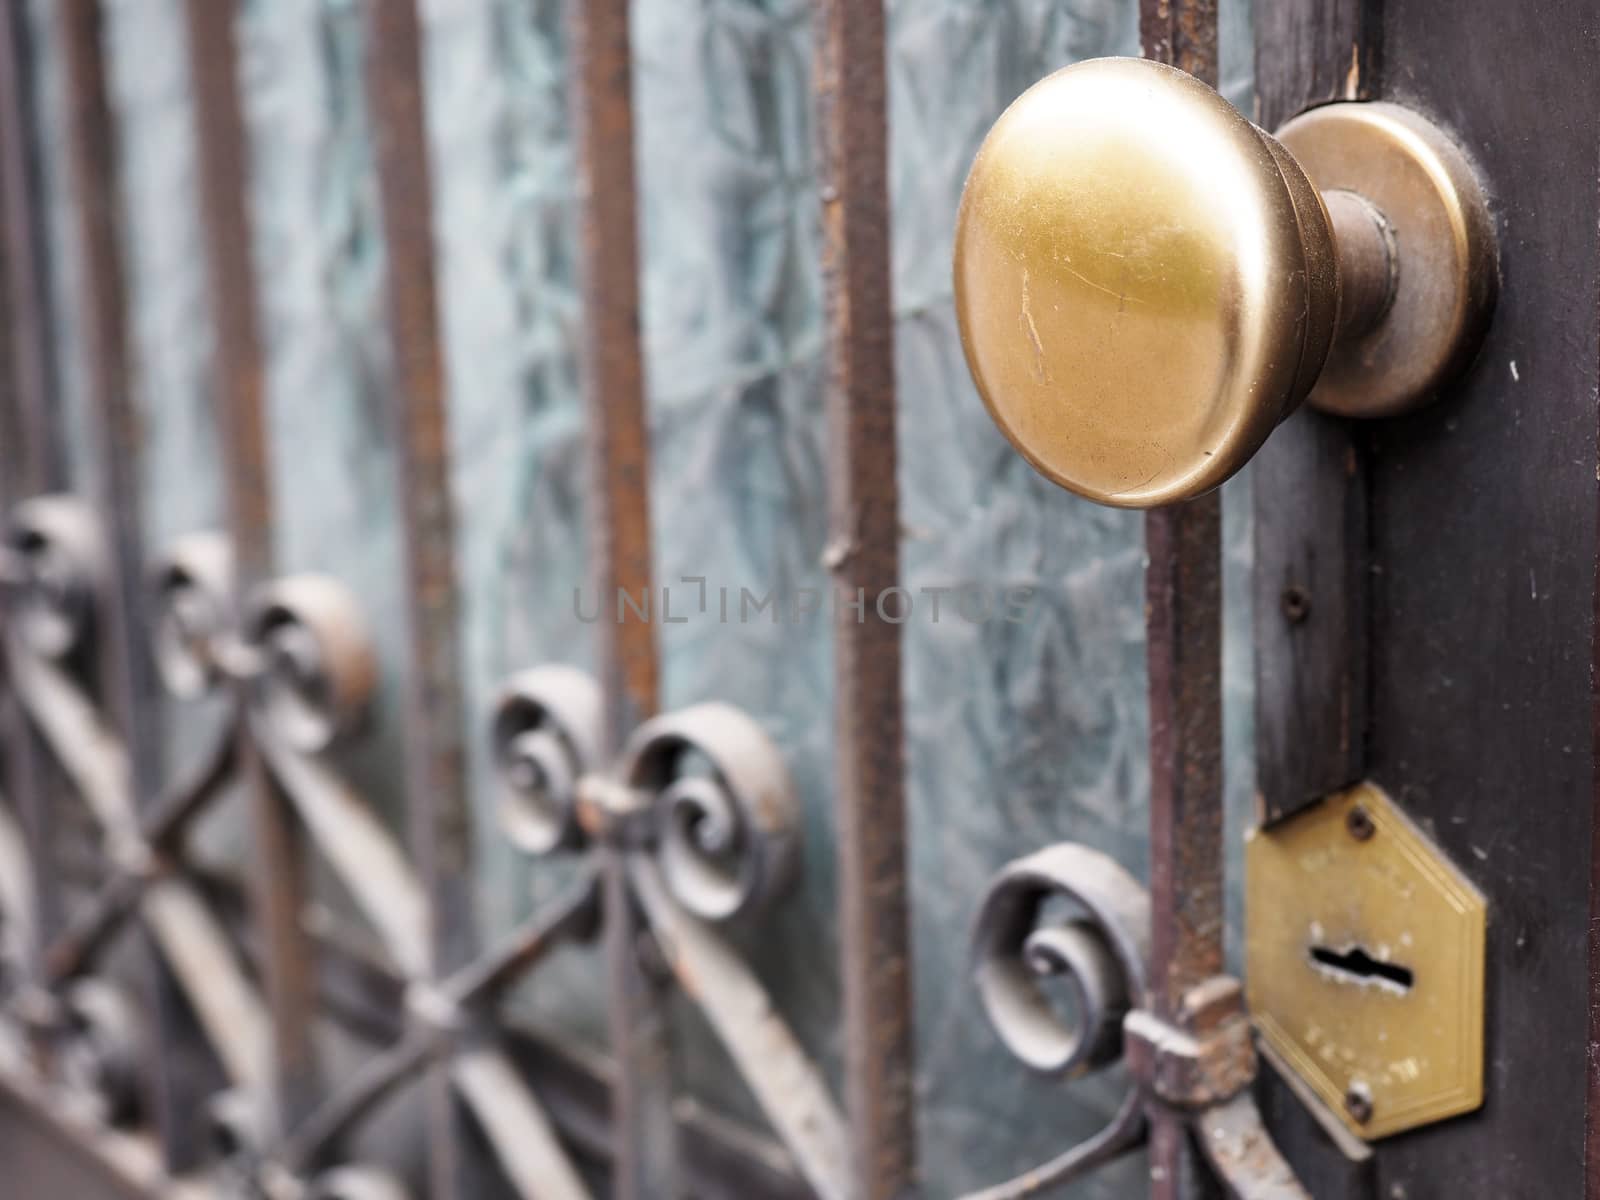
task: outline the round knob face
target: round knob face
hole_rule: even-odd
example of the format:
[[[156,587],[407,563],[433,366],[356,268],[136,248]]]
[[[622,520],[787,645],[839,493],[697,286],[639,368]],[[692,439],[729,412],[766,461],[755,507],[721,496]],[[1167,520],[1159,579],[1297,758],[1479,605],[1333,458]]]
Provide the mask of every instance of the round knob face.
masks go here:
[[[1144,508],[1189,498],[1216,487],[1243,465],[1315,381],[1332,338],[1339,297],[1332,239],[1323,203],[1292,158],[1209,87],[1173,68],[1139,59],[1099,59],[1070,66],[1033,86],[1001,116],[979,151],[966,184],[955,237],[955,295],[964,348],[978,390],[999,428],[1038,471],[1073,492],[1104,504]]]

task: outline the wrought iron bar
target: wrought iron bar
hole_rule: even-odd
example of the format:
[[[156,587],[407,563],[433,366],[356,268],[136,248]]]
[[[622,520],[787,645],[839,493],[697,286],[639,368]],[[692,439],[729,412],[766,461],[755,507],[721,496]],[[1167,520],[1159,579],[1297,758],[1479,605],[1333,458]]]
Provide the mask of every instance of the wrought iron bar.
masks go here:
[[[1187,992],[1223,972],[1224,893],[1222,833],[1221,736],[1221,579],[1220,496],[1214,493],[1183,505],[1154,511],[1146,517],[1147,568],[1146,596],[1151,748],[1150,881],[1153,916],[1148,996],[1155,1017],[1177,1024]],[[1179,1200],[1186,1157],[1187,1123],[1180,1117],[1153,1113],[1150,1144],[1153,1198]]]
[[[0,220],[4,220],[3,267],[8,377],[1,405],[8,419],[0,427],[9,447],[0,466],[0,518],[27,497],[59,491],[65,483],[52,354],[43,230],[40,208],[33,78],[26,50],[25,0],[6,0],[0,12]],[[55,811],[46,790],[49,780],[46,758],[19,708],[8,698],[0,701],[0,732],[5,748],[5,778],[10,801],[15,805],[33,871],[29,898],[33,936],[17,947],[36,982],[41,975],[43,946],[62,929],[64,918],[60,882],[53,865],[56,836]]]
[[[39,201],[38,140],[34,117],[34,77],[27,52],[26,0],[5,0],[0,17],[0,217],[4,222],[4,288],[11,389],[16,403],[16,440],[7,454],[4,469],[10,501],[61,489],[65,481],[62,431],[53,413],[56,384],[51,347],[44,227]]]
[[[407,578],[409,647],[406,740],[413,849],[435,906],[432,954],[436,971],[444,972],[469,962],[475,950],[471,888],[471,815],[466,781],[454,537],[444,371],[435,286],[431,191],[418,15],[415,0],[373,0],[368,7],[367,88],[376,140],[393,360],[400,499]]]
[[[375,137],[393,367],[393,418],[398,463],[403,555],[406,577],[405,754],[410,846],[429,898],[427,968],[434,979],[468,964],[477,952],[472,889],[472,821],[463,740],[465,733],[445,378],[434,272],[433,215],[419,17],[415,0],[372,0],[367,5],[366,93]],[[430,1193],[440,1200],[484,1194],[489,1169],[465,1128],[465,1113],[446,1069],[428,1071],[424,1102],[430,1116]]]
[[[883,609],[886,591],[898,584],[899,538],[888,190],[885,6],[844,0],[820,0],[817,9],[814,79],[820,154],[828,333],[827,417],[829,476],[829,536],[827,559],[835,590],[835,790],[846,1049],[846,1098],[853,1149],[853,1194],[864,1200],[886,1200],[907,1194],[915,1181],[912,998],[907,889],[900,635],[895,612]]]
[[[154,801],[161,787],[161,712],[153,667],[141,636],[147,622],[140,498],[142,439],[130,365],[117,184],[116,136],[108,100],[99,0],[61,0],[55,12],[68,98],[67,156],[74,190],[79,266],[79,319],[86,348],[87,385],[95,440],[96,494],[111,565],[99,624],[101,684],[108,708],[125,740],[133,803],[140,808]],[[175,1169],[194,1164],[203,1153],[190,1117],[221,1077],[216,1063],[199,1069],[189,1055],[177,1053],[179,1045],[204,1046],[204,1040],[162,959],[153,953],[150,992],[156,1029],[167,1052],[154,1056],[154,1103],[165,1156]]]
[[[634,726],[655,714],[658,702],[658,664],[654,630],[647,620],[616,605],[619,594],[648,597],[651,585],[650,476],[639,292],[638,223],[628,0],[567,0],[573,70],[572,92],[582,226],[581,265],[585,323],[581,353],[585,398],[590,582],[603,608],[617,607],[616,619],[598,622],[597,662],[604,710],[599,749],[602,763],[613,758]],[[630,891],[624,857],[614,846],[598,848],[604,874],[609,1039],[618,1070],[612,1110],[618,1149],[613,1187],[622,1200],[678,1195],[680,1169],[672,1107],[670,1048],[661,986],[641,966],[642,924]]]
[[[1225,977],[1221,645],[1222,585],[1221,495],[1217,490],[1194,501],[1150,511],[1145,520],[1147,661],[1150,713],[1150,892],[1152,915],[1146,1010],[1132,1012],[1123,1025],[1130,1068],[1146,1091],[1152,1200],[1184,1200],[1205,1177],[1195,1146],[1229,1189],[1259,1200],[1307,1195],[1263,1131],[1247,1086],[1257,1070],[1238,983]],[[1216,0],[1141,0],[1141,39],[1146,57],[1169,63],[1215,87],[1218,73]]]
[[[235,627],[240,626],[248,595],[273,575],[272,491],[264,370],[247,180],[248,146],[240,97],[235,26],[237,7],[231,0],[186,0],[186,14],[210,305],[217,324],[211,387],[217,398],[228,505],[229,565],[235,591],[231,599]],[[238,752],[249,795],[254,865],[254,907],[263,932],[265,991],[273,1026],[272,1118],[282,1129],[314,1103],[319,1089],[313,1043],[315,1002],[310,945],[299,924],[308,895],[303,839],[284,796],[271,781],[243,721],[238,730]],[[241,713],[249,702],[247,680],[233,684]]]

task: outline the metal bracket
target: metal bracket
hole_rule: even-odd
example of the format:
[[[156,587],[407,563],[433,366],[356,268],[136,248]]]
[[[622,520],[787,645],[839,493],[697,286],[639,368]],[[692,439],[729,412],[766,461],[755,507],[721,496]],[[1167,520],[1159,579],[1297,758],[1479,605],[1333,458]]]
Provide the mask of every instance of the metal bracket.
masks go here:
[[[1241,986],[1235,978],[1219,976],[1190,991],[1184,998],[1181,1024],[1172,1025],[1143,1010],[1129,1013],[1123,1024],[1125,1062],[1152,1098],[1177,1109],[1196,1111],[1222,1104],[1242,1092],[1256,1077],[1257,1061]]]

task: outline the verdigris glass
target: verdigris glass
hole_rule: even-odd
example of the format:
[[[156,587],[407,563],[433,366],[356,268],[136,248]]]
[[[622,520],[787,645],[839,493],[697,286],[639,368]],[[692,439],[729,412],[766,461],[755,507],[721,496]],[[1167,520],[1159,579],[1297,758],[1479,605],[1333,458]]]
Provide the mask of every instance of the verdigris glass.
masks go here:
[[[1038,479],[993,431],[969,384],[953,322],[948,261],[956,201],[976,144],[1003,107],[1038,76],[1083,56],[1138,52],[1133,0],[895,0],[890,5],[891,140],[905,585],[916,602],[904,627],[921,1155],[928,1195],[951,1195],[1031,1166],[1094,1130],[1121,1095],[1115,1078],[1064,1085],[1027,1076],[989,1032],[969,982],[965,940],[984,883],[1008,860],[1063,838],[1091,843],[1144,871],[1147,770],[1140,519],[1073,500]],[[809,88],[810,14],[803,0],[634,0],[635,51],[657,577],[684,623],[659,623],[667,706],[718,698],[750,709],[783,746],[803,800],[806,848],[802,887],[760,925],[731,933],[837,1088],[841,1054],[833,850],[831,649],[825,617],[792,620],[792,597],[826,585],[818,204]],[[591,661],[594,630],[573,607],[584,573],[575,206],[561,0],[424,0],[443,328],[447,347],[482,927],[502,931],[571,877],[570,863],[526,860],[507,847],[495,824],[483,725],[498,681],[525,665]],[[362,31],[357,0],[245,0],[239,24],[278,503],[278,552],[285,569],[333,572],[363,597],[385,666],[383,690],[368,736],[343,762],[402,830],[397,685],[403,668],[382,256],[361,77]],[[219,520],[221,487],[207,377],[210,349],[180,0],[109,0],[107,34],[123,157],[136,396],[148,419],[145,508],[151,543]],[[1237,831],[1251,797],[1247,484],[1227,491],[1226,691],[1230,811]],[[604,999],[595,953],[563,952],[517,994],[516,1009],[578,1045],[604,1042]],[[75,270],[57,101],[45,106],[61,366],[75,429],[83,430],[82,346],[70,317]],[[678,1071],[700,1101],[753,1120],[754,1103],[689,1003],[678,1002]],[[966,584],[1035,589],[1018,623],[945,599],[936,621],[927,590]],[[1248,6],[1223,4],[1224,92],[1247,106],[1251,87]],[[1079,1193],[1108,1199],[1136,1192],[1137,1161],[1097,1174]],[[58,63],[41,37],[41,87],[59,90]],[[53,6],[33,0],[37,34]],[[770,593],[786,612],[752,607]]]

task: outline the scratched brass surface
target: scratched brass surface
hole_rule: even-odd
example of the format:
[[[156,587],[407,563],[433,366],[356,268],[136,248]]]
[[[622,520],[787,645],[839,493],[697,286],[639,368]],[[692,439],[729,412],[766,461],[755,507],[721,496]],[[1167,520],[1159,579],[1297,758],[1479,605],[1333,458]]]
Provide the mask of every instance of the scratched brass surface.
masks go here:
[[[1069,66],[1029,89],[996,123],[974,161],[962,201],[955,245],[955,294],[963,341],[977,388],[998,426],[1035,468],[1058,484],[1097,502],[1145,508],[1203,493],[1235,473],[1307,391],[1332,337],[1338,289],[1326,211],[1292,160],[1210,88],[1177,70],[1137,59],[1100,59]]]
[[[1380,789],[1363,783],[1267,831],[1253,830],[1246,844],[1246,977],[1249,1008],[1261,1034],[1353,1133],[1370,1141],[1476,1109],[1483,1101],[1485,901],[1478,891]],[[1312,959],[1316,947],[1342,955],[1359,948],[1374,960],[1410,971],[1411,984],[1336,969]],[[1368,1120],[1358,1120],[1362,1104],[1346,1102],[1352,1089],[1371,1107]],[[1370,836],[1355,836],[1368,828],[1350,814],[1358,808],[1370,819]]]

